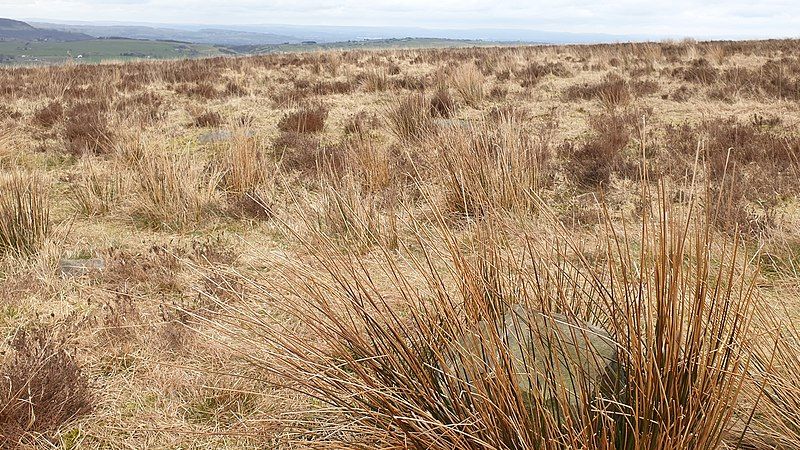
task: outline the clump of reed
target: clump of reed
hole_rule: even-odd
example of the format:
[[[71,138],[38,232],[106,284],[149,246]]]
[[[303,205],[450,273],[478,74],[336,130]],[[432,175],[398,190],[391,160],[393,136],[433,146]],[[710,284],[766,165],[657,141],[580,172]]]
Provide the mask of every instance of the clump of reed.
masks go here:
[[[252,363],[273,374],[279,385],[309,395],[318,406],[308,425],[325,444],[358,448],[387,447],[440,449],[707,448],[737,444],[740,436],[730,430],[747,375],[748,343],[752,330],[753,286],[738,243],[713,243],[703,214],[672,210],[661,193],[655,201],[659,212],[628,229],[609,228],[591,255],[552,220],[552,235],[505,228],[500,220],[488,220],[463,242],[440,220],[433,229],[417,225],[413,248],[400,245],[399,254],[382,245],[374,260],[342,255],[341,244],[321,237],[307,248],[320,271],[291,258],[281,259],[281,276],[252,280],[259,303],[272,305],[268,317],[247,312],[221,326],[233,335],[244,330]],[[598,372],[586,368],[599,362],[585,352],[599,329],[616,356]],[[550,343],[537,349],[510,345],[524,340]]]
[[[132,212],[133,219],[149,228],[181,231],[197,225],[212,209],[215,198],[214,189],[219,183],[219,176],[218,172],[205,173],[202,167],[186,154],[162,152],[146,153],[135,165],[135,180],[138,193],[133,199]]]
[[[451,82],[454,89],[465,104],[472,107],[478,107],[485,98],[485,91],[484,86],[485,78],[475,64],[465,64],[459,68],[452,76]]]
[[[11,254],[21,256],[29,256],[35,254],[40,248],[51,232],[50,211],[47,192],[40,178],[34,174],[17,171],[13,171],[0,178],[0,254]]]

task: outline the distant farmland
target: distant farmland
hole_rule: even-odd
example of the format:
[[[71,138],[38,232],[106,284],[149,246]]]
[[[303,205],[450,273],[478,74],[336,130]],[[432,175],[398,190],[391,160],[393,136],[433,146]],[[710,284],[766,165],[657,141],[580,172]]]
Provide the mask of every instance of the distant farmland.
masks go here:
[[[62,62],[72,59],[79,59],[86,62],[100,62],[106,60],[167,59],[215,56],[225,53],[220,48],[210,45],[160,41],[149,41],[125,39],[98,39],[94,40],[67,42],[54,42],[40,41],[32,42],[4,41],[0,42],[0,63],[13,64],[49,64]]]
[[[290,53],[316,51],[370,49],[406,49],[483,47],[503,45],[497,42],[424,38],[383,39],[322,43],[313,42],[266,45],[251,45],[229,46],[168,41],[144,40],[119,38],[121,39],[100,39],[66,42],[44,41],[0,41],[0,64],[58,64],[70,60],[91,63],[98,63],[104,61],[125,61],[145,59],[173,59],[196,58],[236,54],[251,55],[274,53]]]

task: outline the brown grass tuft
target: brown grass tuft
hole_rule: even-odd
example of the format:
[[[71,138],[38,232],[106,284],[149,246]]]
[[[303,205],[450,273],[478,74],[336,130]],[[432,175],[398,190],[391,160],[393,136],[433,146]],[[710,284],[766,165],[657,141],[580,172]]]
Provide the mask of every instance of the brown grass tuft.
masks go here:
[[[577,85],[569,87],[565,93],[566,100],[585,99],[598,99],[606,108],[611,109],[629,104],[631,97],[631,92],[627,81],[615,74],[608,74],[604,80],[598,83]]]
[[[454,89],[465,104],[472,107],[478,107],[485,97],[484,84],[485,79],[483,75],[477,67],[473,64],[467,64],[460,67],[453,75],[451,81]]]
[[[9,253],[24,256],[29,256],[35,254],[49,235],[51,230],[48,195],[38,177],[25,173],[14,171],[0,182],[0,255]]]
[[[132,215],[137,222],[149,228],[181,231],[195,226],[210,212],[215,198],[214,190],[218,182],[216,174],[205,174],[199,166],[186,155],[174,154],[148,154],[137,162],[135,180],[138,185],[139,194],[134,201]]]
[[[438,449],[533,448],[718,448],[727,437],[746,375],[746,341],[752,329],[752,292],[745,276],[738,275],[736,245],[714,269],[703,223],[683,216],[676,220],[663,208],[636,245],[608,231],[605,244],[607,262],[592,263],[573,245],[548,244],[527,233],[524,247],[514,254],[503,253],[502,224],[489,223],[466,250],[446,228],[418,236],[420,257],[398,258],[388,249],[381,253],[374,267],[351,257],[336,257],[338,244],[324,240],[307,247],[326,271],[315,277],[304,264],[286,259],[283,266],[288,283],[279,286],[267,280],[256,290],[280,312],[269,318],[245,317],[247,337],[256,330],[263,355],[249,355],[254,363],[274,374],[278,384],[313,396],[328,428],[313,422],[318,439],[329,445],[368,448],[378,444],[389,447]],[[616,361],[600,360],[605,370],[591,376],[591,356],[580,356],[602,330],[608,332],[606,344],[615,349]],[[298,328],[316,339],[296,339]],[[517,342],[541,342],[542,347],[520,346]],[[573,242],[566,234],[558,242]]]
[[[432,130],[434,125],[430,113],[430,109],[423,94],[411,94],[400,99],[385,109],[384,113],[389,123],[392,132],[400,141],[410,141],[417,140],[421,138]]]
[[[65,124],[63,134],[67,151],[72,155],[97,154],[104,154],[112,151],[115,133],[109,128],[107,110],[108,104],[99,102],[75,103],[70,107],[65,116]]]
[[[221,115],[217,112],[211,111],[203,111],[193,116],[192,121],[192,125],[196,127],[219,127],[222,123],[222,119]]]

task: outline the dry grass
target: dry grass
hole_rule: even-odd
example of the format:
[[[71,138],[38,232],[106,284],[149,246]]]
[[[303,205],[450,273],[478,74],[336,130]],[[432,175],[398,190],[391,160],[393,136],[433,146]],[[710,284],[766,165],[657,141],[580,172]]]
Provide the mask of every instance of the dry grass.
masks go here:
[[[528,210],[535,204],[543,186],[548,182],[551,151],[546,129],[538,136],[531,136],[519,129],[514,120],[498,124],[487,124],[464,130],[458,128],[444,131],[433,140],[432,145],[435,149],[438,162],[437,172],[442,175],[448,210],[470,217],[480,217],[489,212],[499,210]]]
[[[329,242],[309,249],[324,269],[320,275],[286,259],[288,284],[268,282],[257,285],[261,296],[275,305],[281,321],[245,316],[246,334],[257,333],[267,359],[256,356],[252,363],[276,374],[280,384],[318,399],[333,431],[319,437],[328,445],[369,448],[376,442],[399,448],[715,448],[732,435],[727,434],[747,373],[746,339],[752,329],[753,285],[739,270],[738,245],[732,244],[725,260],[711,268],[707,225],[691,217],[674,217],[664,208],[641,235],[643,245],[635,252],[620,235],[607,235],[600,249],[607,249],[607,263],[591,263],[579,248],[549,244],[523,232],[522,241],[529,243],[517,254],[506,254],[505,230],[493,221],[473,244],[479,259],[466,256],[447,227],[418,237],[422,254],[405,261],[385,248],[374,270],[351,258],[338,258],[335,245]],[[599,375],[580,356],[594,330],[590,325],[608,330],[617,363],[602,362]],[[316,341],[296,340],[286,320],[303,324]],[[534,338],[552,353],[540,356],[531,348],[514,345]],[[566,321],[576,328],[566,333],[554,324]],[[634,260],[647,270],[633,270]]]
[[[262,150],[263,146],[261,141],[243,134],[239,134],[224,148],[219,160],[220,172],[222,172],[222,180],[223,188],[228,192],[241,194],[255,191],[265,182],[268,175],[269,167]]]
[[[69,190],[69,196],[77,212],[88,217],[105,215],[109,213],[119,201],[124,189],[124,181],[122,175],[113,171],[110,173],[102,170],[91,159],[86,159],[82,163],[76,180],[71,183]]]
[[[30,256],[37,252],[51,231],[50,212],[48,198],[41,181],[35,176],[23,172],[15,171],[0,180],[0,254],[11,254],[23,256]]]
[[[190,227],[197,226],[213,205],[217,174],[204,174],[201,168],[186,155],[174,154],[148,154],[137,163],[135,177],[139,194],[132,207],[134,220],[148,227],[157,229],[180,230]]]
[[[243,448],[719,449],[798,449],[798,335],[800,264],[800,117],[795,104],[800,95],[800,41],[686,42],[372,51],[332,51],[197,60],[0,68],[0,354],[0,435],[3,448],[220,448]],[[69,271],[82,260],[95,269]]]
[[[222,118],[218,112],[210,111],[202,111],[193,116],[192,121],[192,125],[196,127],[219,127],[222,123]]]
[[[430,107],[431,115],[444,118],[448,118],[454,115],[456,111],[456,107],[454,99],[450,96],[449,92],[445,89],[440,88],[435,92],[430,101]]]
[[[305,133],[313,133],[322,131],[324,127],[328,112],[324,105],[319,104],[315,105],[307,105],[302,107],[298,110],[287,114],[278,122],[278,129],[284,132]]]
[[[434,125],[424,95],[420,94],[411,94],[387,107],[384,113],[394,135],[401,140],[409,141],[419,139],[428,133]]]
[[[484,79],[483,75],[477,67],[473,64],[467,64],[457,69],[452,78],[451,82],[454,89],[465,104],[472,107],[478,107],[485,97],[484,88]]]
[[[19,331],[11,341],[12,354],[8,356],[0,367],[2,377],[0,393],[0,449],[9,450],[20,448],[25,444],[34,445],[58,441],[53,439],[60,429],[77,418],[88,415],[92,412],[94,400],[88,380],[66,347],[63,337],[55,336],[51,329],[35,328]]]

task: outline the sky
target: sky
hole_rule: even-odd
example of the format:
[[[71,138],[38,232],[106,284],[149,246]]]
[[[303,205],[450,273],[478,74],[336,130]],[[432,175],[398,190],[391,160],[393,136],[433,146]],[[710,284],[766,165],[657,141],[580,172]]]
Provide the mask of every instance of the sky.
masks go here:
[[[41,19],[56,21],[100,21],[226,25],[265,24],[379,26],[402,26],[436,28],[511,28],[566,32],[705,37],[800,37],[800,1],[796,0],[649,0],[566,0],[562,1],[488,0],[122,0],[0,0],[0,16],[24,20]]]

